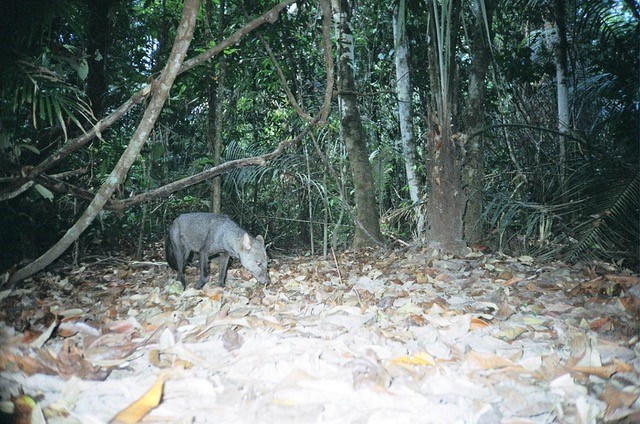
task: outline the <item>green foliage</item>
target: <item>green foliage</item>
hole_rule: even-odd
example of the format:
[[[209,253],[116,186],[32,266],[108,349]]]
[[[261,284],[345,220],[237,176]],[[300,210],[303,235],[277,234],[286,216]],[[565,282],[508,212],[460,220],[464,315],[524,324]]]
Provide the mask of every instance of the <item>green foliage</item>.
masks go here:
[[[496,15],[491,23],[494,71],[487,83],[486,111],[489,128],[484,133],[486,183],[484,220],[488,229],[487,244],[510,253],[526,253],[577,260],[595,257],[631,265],[638,256],[638,154],[637,23],[626,2],[603,0],[568,4],[570,20],[571,87],[574,132],[568,137],[566,181],[557,163],[558,153],[553,56],[545,44],[545,22],[552,18],[548,2],[522,1],[514,13]],[[79,135],[102,116],[93,116],[85,94],[91,74],[89,59],[99,56],[106,68],[109,83],[104,94],[107,111],[113,110],[163,69],[183,3],[177,0],[114,1],[105,29],[111,36],[108,51],[88,52],[90,19],[84,1],[52,1],[30,14],[19,14],[9,45],[12,57],[3,57],[0,84],[0,155],[15,167],[2,170],[1,178],[14,176],[20,166],[35,166],[68,139]],[[253,232],[265,234],[273,249],[320,249],[326,232],[344,246],[354,228],[349,212],[353,188],[334,106],[328,125],[314,132],[320,154],[308,137],[267,166],[238,168],[222,176],[222,209]],[[391,3],[358,1],[354,14],[356,85],[375,178],[379,212],[387,235],[411,242],[415,227],[408,201],[397,114]],[[289,104],[274,67],[258,39],[253,34],[224,52],[227,67],[223,99],[223,161],[263,154],[298,133],[303,124]],[[153,133],[116,197],[127,198],[199,172],[213,165],[209,136],[211,95],[220,77],[214,60],[179,77]],[[260,28],[260,34],[271,47],[298,102],[313,115],[322,104],[325,79],[320,36],[320,16],[314,3],[300,2],[296,14],[284,13],[276,24]],[[3,269],[26,257],[33,258],[61,235],[83,210],[85,202],[52,192],[40,185],[11,201],[0,203],[0,245],[15,246],[17,257],[0,264]],[[180,212],[209,209],[210,184],[201,183],[148,205],[146,216],[141,205],[127,210],[121,215],[106,211],[80,242],[86,251],[102,252],[135,244],[133,235],[142,229],[148,244],[162,239],[167,223]],[[88,147],[75,153],[50,173],[83,170],[64,180],[93,192],[113,168],[138,124],[143,109],[135,108]],[[427,53],[428,18],[421,2],[407,2],[408,13],[404,23],[410,40],[416,135],[420,143],[421,177],[426,175],[425,145],[431,119],[428,96],[436,87],[430,87]],[[468,9],[466,4],[458,41],[461,47],[448,71],[460,81],[461,93],[451,93],[455,109],[464,106],[469,68]],[[247,20],[266,10],[273,2],[227,2],[225,36],[241,27]],[[218,44],[216,21],[210,23],[203,7],[190,57]],[[513,6],[500,3],[498,11]],[[498,126],[514,122],[521,126]]]

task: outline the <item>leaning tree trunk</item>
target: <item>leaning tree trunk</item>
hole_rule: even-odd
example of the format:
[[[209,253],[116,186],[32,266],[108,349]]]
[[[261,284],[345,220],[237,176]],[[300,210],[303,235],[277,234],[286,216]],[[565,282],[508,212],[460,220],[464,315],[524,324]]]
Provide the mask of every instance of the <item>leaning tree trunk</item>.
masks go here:
[[[460,253],[464,247],[462,219],[465,205],[465,195],[462,183],[462,137],[452,132],[452,125],[455,120],[453,114],[454,71],[457,34],[460,16],[460,0],[445,0],[441,1],[432,0],[431,5],[430,25],[431,29],[429,49],[429,70],[431,85],[431,121],[430,136],[427,147],[428,160],[427,165],[429,177],[429,197],[427,207],[427,218],[428,224],[427,239],[430,246],[449,252]]]
[[[61,255],[80,235],[92,222],[104,206],[118,186],[124,179],[128,171],[138,156],[162,109],[175,79],[179,72],[192,39],[201,0],[185,0],[181,22],[177,30],[176,36],[171,54],[141,120],[128,145],[118,162],[85,211],[78,220],[53,247],[33,262],[22,268],[12,275],[9,282],[12,283],[17,282],[39,271],[48,265]]]
[[[350,23],[352,9],[347,0],[332,0],[337,43],[338,70],[337,85],[339,97],[339,107],[341,119],[341,134],[346,147],[354,183],[354,192],[356,212],[356,229],[352,245],[357,248],[381,243],[382,239],[379,222],[379,217],[369,156],[366,145],[366,138],[357,104],[357,96],[355,92],[354,73],[355,64],[353,38]]]
[[[463,231],[465,240],[470,243],[478,243],[484,239],[484,232],[482,215],[483,205],[484,168],[483,141],[481,134],[472,135],[485,125],[485,107],[484,103],[486,87],[485,79],[491,58],[489,34],[492,19],[493,0],[475,0],[473,4],[474,21],[470,46],[471,50],[471,63],[469,68],[468,99],[463,118],[466,133],[472,136],[466,140],[466,148],[462,178],[467,201],[463,219]]]
[[[417,172],[418,164],[413,125],[412,90],[409,63],[409,45],[406,33],[406,0],[399,0],[398,5],[394,7],[394,14],[393,25],[395,45],[395,61],[399,119],[402,150],[405,164],[405,171],[410,198],[415,210],[417,225],[417,235],[419,240],[424,232],[425,218],[420,206],[421,196],[420,190],[421,182]]]

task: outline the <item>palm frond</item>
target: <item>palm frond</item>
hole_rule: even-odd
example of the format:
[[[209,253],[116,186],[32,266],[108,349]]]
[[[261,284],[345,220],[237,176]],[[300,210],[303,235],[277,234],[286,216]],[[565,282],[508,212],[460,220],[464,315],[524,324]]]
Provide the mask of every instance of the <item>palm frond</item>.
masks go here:
[[[584,212],[592,212],[573,230],[575,242],[571,248],[566,252],[565,256],[568,260],[602,258],[615,262],[625,259],[633,261],[638,259],[638,240],[640,240],[640,226],[638,221],[640,206],[640,176],[636,173],[635,177],[625,180],[601,181],[600,189],[587,200],[588,209]],[[632,251],[628,251],[631,245]]]
[[[66,81],[55,72],[45,67],[25,62],[20,62],[20,68],[23,73],[23,77],[16,80],[13,87],[13,108],[14,112],[25,106],[30,106],[32,123],[35,128],[45,125],[52,126],[59,125],[66,138],[69,123],[73,123],[79,129],[84,132],[84,124],[95,122],[95,118],[82,90]]]

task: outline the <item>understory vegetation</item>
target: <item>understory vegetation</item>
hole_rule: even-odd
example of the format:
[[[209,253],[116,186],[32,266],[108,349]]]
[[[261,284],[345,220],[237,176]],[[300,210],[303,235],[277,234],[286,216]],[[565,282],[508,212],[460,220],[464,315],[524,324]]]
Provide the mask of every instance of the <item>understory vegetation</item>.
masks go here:
[[[462,159],[471,140],[481,139],[483,175],[476,175],[482,191],[481,240],[465,240],[472,248],[571,261],[598,259],[638,270],[640,175],[638,133],[638,3],[631,1],[524,1],[479,1],[473,2],[440,1],[410,2],[400,17],[392,11],[398,2],[376,1],[349,3],[354,49],[354,81],[375,192],[376,206],[385,243],[398,246],[429,242],[419,223],[430,201],[428,145],[437,135],[434,106],[430,30],[443,22],[430,15],[434,7],[446,18],[459,14],[449,66],[453,133],[464,137]],[[19,178],[83,134],[159,76],[169,56],[183,5],[177,0],[78,0],[42,2],[8,2],[3,18],[3,50],[0,62],[0,244],[6,248],[0,259],[0,271],[32,261],[60,239],[86,209],[89,201],[117,164],[142,118],[146,106],[143,100],[95,138],[28,182]],[[120,201],[144,194],[227,161],[264,155],[301,133],[308,122],[293,108],[285,87],[303,110],[320,111],[327,87],[322,42],[322,13],[320,3],[299,1],[284,9],[275,23],[264,25],[210,60],[178,76],[142,151],[112,197]],[[271,254],[322,254],[351,245],[355,229],[355,189],[338,104],[339,93],[335,93],[328,118],[263,166],[237,167],[221,175],[220,209],[253,234],[264,234]],[[142,259],[143,248],[163,240],[170,221],[181,212],[212,210],[212,178],[198,184],[123,208],[106,206],[62,258],[75,264],[93,255],[128,255]],[[205,0],[202,5],[187,59],[207,51],[277,3],[272,1]],[[401,139],[395,62],[394,20],[407,31],[417,175],[421,190],[419,203],[411,200]],[[484,123],[480,128],[465,127],[458,112],[468,107],[473,60],[473,25],[477,20],[489,35],[490,60],[482,86]],[[557,70],[559,61],[552,42],[561,22],[565,26],[569,128],[559,127]],[[222,143],[219,162],[213,151],[217,132]]]

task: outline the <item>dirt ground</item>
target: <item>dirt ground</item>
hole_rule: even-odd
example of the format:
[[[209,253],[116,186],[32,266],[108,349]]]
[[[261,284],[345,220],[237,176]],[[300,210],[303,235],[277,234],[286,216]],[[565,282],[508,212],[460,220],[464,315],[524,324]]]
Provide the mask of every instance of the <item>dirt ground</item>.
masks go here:
[[[465,257],[451,257],[424,250],[409,249],[388,251],[345,252],[327,257],[282,257],[271,260],[271,286],[259,286],[237,261],[232,264],[225,288],[209,283],[201,290],[192,289],[198,275],[195,266],[190,267],[185,291],[163,262],[97,261],[77,269],[50,271],[0,293],[0,422],[65,423],[139,422],[148,423],[546,423],[640,423],[640,278],[601,262],[570,266],[563,263],[538,263],[532,258],[472,253]],[[215,260],[210,280],[217,281]]]

